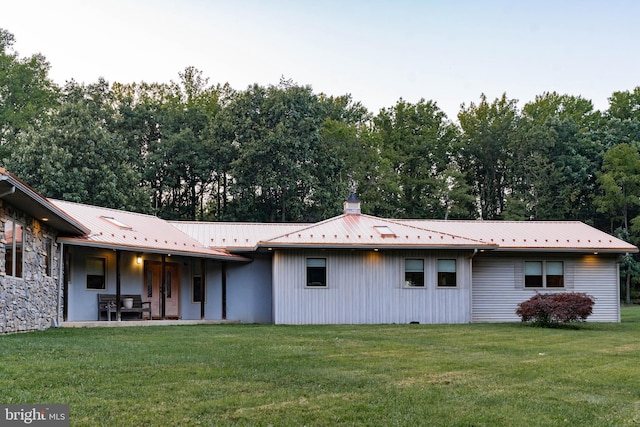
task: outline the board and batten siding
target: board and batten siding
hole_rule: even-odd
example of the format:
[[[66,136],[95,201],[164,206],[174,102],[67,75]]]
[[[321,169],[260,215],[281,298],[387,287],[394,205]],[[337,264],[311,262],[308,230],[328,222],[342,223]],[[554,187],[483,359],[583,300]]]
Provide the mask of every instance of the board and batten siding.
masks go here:
[[[560,260],[564,262],[565,288],[558,289],[548,288],[537,288],[538,293],[584,292],[595,298],[593,313],[587,321],[616,322],[620,321],[618,265],[615,257],[598,255],[572,256],[547,256],[540,254],[516,257],[493,255],[478,256],[473,259],[472,312],[472,322],[498,322],[521,321],[515,312],[517,305],[535,295],[536,289],[524,288],[524,260]]]
[[[280,250],[275,252],[273,260],[273,296],[274,324],[382,324],[418,322],[422,324],[449,323],[467,323],[471,321],[471,311],[469,252],[397,251],[371,251],[361,250],[351,251],[329,250],[324,251]],[[307,257],[320,257],[327,259],[327,287],[312,288],[306,287],[306,261]],[[425,288],[406,287],[404,283],[405,258],[423,258],[425,262]],[[438,288],[436,284],[438,259],[456,259],[458,287]]]

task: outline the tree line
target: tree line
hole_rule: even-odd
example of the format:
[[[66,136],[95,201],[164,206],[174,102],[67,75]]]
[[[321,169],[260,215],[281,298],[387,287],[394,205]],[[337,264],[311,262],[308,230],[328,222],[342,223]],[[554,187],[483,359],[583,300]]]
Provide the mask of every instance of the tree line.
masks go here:
[[[580,96],[545,92],[521,106],[505,94],[493,101],[482,94],[477,101],[462,104],[455,122],[430,99],[412,103],[399,99],[396,104],[372,113],[349,95],[330,96],[283,78],[276,84],[235,89],[226,84],[213,84],[195,67],[187,67],[174,83],[111,83],[102,79],[88,84],[71,81],[60,87],[48,79],[49,64],[44,56],[20,57],[14,48],[14,36],[0,28],[0,156],[4,166],[48,197],[152,214],[168,219],[301,222],[322,220],[340,213],[342,202],[353,188],[363,203],[364,213],[395,218],[542,220],[580,220],[637,243],[640,233],[640,88],[612,93],[607,111],[596,111],[591,101]]]

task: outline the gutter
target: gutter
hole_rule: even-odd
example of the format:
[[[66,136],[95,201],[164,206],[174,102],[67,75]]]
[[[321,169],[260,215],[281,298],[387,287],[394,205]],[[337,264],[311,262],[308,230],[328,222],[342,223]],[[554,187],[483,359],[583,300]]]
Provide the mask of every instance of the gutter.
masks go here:
[[[190,252],[168,249],[164,250],[161,248],[152,248],[141,246],[132,246],[112,244],[83,239],[59,237],[58,241],[62,243],[65,242],[69,245],[115,250],[120,250],[134,252],[142,252],[152,254],[192,257],[226,261],[250,262],[252,259],[238,255],[229,253],[228,255],[222,254],[216,254],[204,252]]]

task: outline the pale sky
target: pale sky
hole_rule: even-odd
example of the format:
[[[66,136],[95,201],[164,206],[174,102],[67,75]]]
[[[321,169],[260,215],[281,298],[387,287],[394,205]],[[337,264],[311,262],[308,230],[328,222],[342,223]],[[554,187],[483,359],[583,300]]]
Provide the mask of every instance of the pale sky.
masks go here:
[[[462,103],[478,102],[481,92],[491,101],[506,91],[508,97],[518,99],[519,108],[547,90],[592,99],[596,109],[605,110],[612,92],[630,90],[640,85],[640,1],[630,0],[491,0],[420,0],[105,0],[0,0],[0,26],[15,35],[15,48],[22,57],[41,52],[51,64],[50,77],[60,85],[71,79],[89,84],[103,77],[111,83],[179,81],[178,73],[190,65],[200,69],[211,83],[228,83],[239,91],[254,83],[265,86],[277,84],[282,76],[302,85],[310,85],[314,92],[337,96],[349,94],[375,114],[383,107],[391,107],[401,98],[414,104],[422,98],[434,101],[454,121]]]

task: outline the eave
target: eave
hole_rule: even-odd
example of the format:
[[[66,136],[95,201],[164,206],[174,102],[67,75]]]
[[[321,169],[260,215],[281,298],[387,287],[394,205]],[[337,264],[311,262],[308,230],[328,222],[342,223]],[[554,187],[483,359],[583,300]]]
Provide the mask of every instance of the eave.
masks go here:
[[[253,260],[239,255],[230,253],[226,250],[212,249],[209,251],[183,251],[176,249],[172,249],[148,247],[137,245],[133,245],[113,244],[105,242],[96,242],[88,239],[63,237],[58,239],[58,242],[74,246],[97,248],[113,250],[120,250],[134,252],[139,252],[162,255],[180,256],[202,258],[214,260],[238,262],[249,262]]]
[[[19,179],[2,168],[0,168],[0,198],[20,210],[63,234],[72,235],[85,235],[90,233],[90,230],[84,226],[78,221],[56,206]]]

